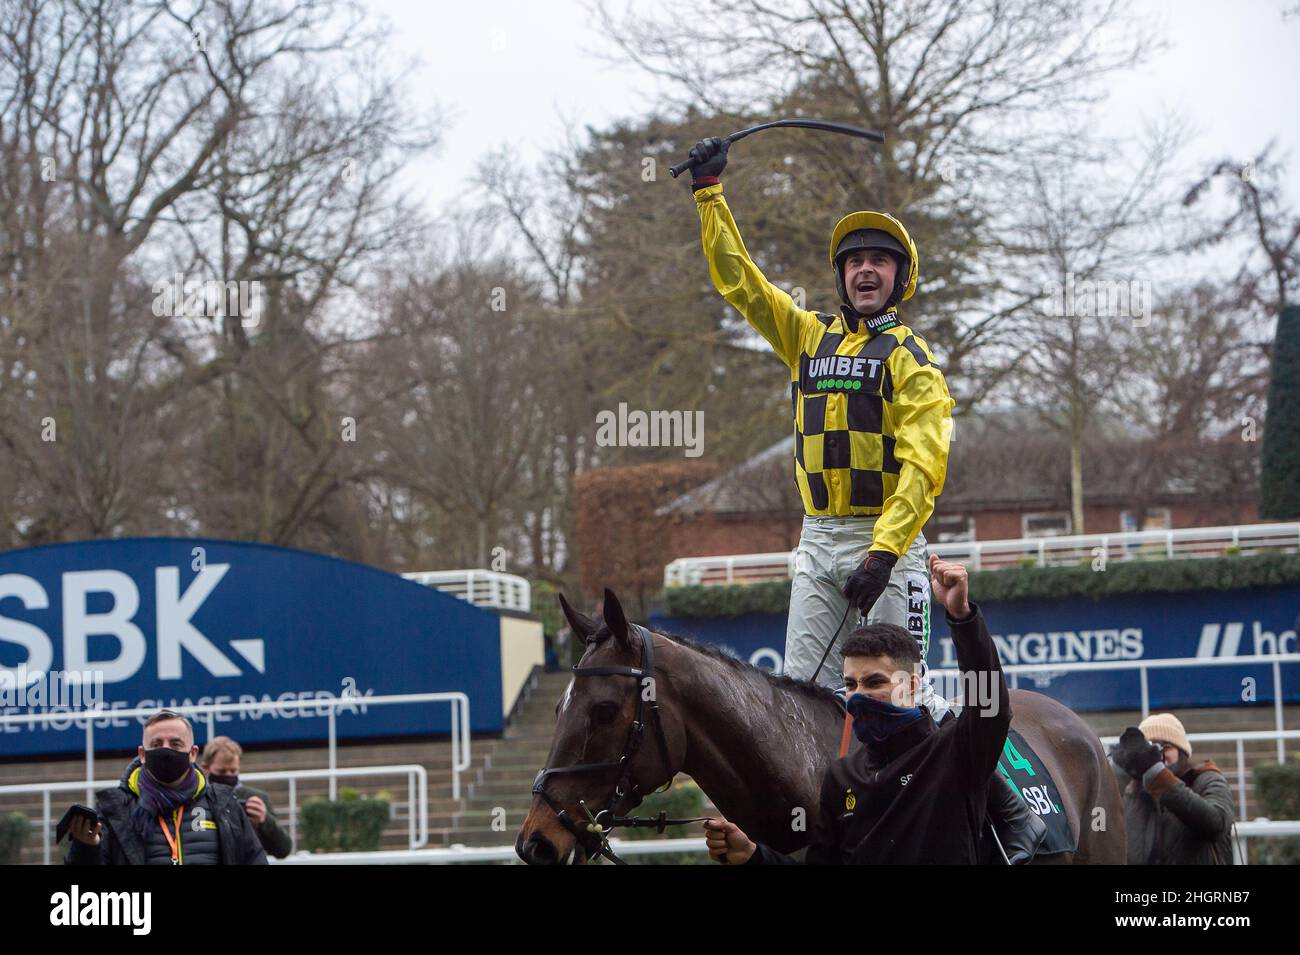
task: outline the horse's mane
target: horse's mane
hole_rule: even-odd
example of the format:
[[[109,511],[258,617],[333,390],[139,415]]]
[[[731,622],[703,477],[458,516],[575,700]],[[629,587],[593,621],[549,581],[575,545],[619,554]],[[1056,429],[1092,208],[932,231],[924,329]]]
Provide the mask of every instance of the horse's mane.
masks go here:
[[[685,648],[726,665],[745,677],[763,680],[778,690],[803,696],[814,701],[833,703],[842,708],[844,704],[835,693],[827,687],[804,680],[799,680],[783,675],[777,675],[738,658],[715,644],[702,643],[686,636],[660,630],[651,631]],[[589,638],[589,647],[601,644],[613,633],[602,620],[599,627]]]
[[[840,705],[837,695],[829,688],[804,680],[797,680],[788,676],[775,674],[740,659],[728,653],[717,645],[702,643],[682,635],[660,631],[652,631],[690,650],[718,661],[751,678],[759,677],[778,689],[788,692],[799,694],[814,700],[834,703]]]

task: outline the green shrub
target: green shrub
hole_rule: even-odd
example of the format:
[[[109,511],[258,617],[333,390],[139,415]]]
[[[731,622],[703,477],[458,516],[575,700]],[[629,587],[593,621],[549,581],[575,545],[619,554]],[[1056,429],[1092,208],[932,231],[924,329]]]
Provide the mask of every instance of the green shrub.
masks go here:
[[[345,851],[349,852],[378,850],[383,830],[390,819],[390,801],[383,792],[374,798],[362,796],[355,789],[345,788],[339,791],[339,800],[315,799],[304,801],[301,813],[302,846],[311,852]]]
[[[694,818],[705,814],[707,800],[699,786],[692,780],[682,776],[666,792],[650,794],[630,815],[641,817],[655,817],[662,811],[667,813],[667,818]],[[635,840],[700,837],[704,832],[701,822],[688,825],[667,827],[662,835],[654,827],[619,829],[616,833],[617,838]],[[684,852],[639,856],[629,860],[639,864],[661,865],[706,864],[710,862],[704,853]]]
[[[530,580],[532,613],[540,618],[545,633],[552,636],[567,625],[557,600],[556,595],[559,591],[555,584],[548,580]]]
[[[12,812],[0,817],[0,865],[13,865],[18,864],[21,851],[28,837],[30,829],[30,824],[26,816],[18,812]]]
[[[1300,554],[1266,554],[1257,556],[1147,561],[1109,561],[1104,572],[1093,572],[1090,567],[1048,567],[1014,570],[980,571],[971,574],[971,593],[983,600],[1051,599],[1086,596],[1145,593],[1176,593],[1229,590],[1300,583]]]
[[[1300,819],[1300,761],[1284,764],[1268,764],[1257,766],[1254,770],[1255,793],[1263,814],[1272,820],[1291,820]],[[1300,837],[1261,838],[1255,842],[1258,862],[1262,864],[1291,865],[1300,864]]]

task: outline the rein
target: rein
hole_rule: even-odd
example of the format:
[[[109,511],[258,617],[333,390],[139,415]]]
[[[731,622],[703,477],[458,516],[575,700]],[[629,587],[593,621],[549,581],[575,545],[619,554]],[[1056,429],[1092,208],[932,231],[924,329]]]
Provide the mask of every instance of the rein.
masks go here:
[[[822,669],[831,650],[835,645],[838,639],[839,634],[844,625],[849,613],[853,609],[854,605],[851,601],[846,607],[846,609],[837,627],[833,633],[821,658],[817,666],[809,680],[810,683],[816,684],[817,677]],[[861,613],[859,617],[861,623]]]
[[[629,624],[630,629],[638,635],[642,644],[641,668],[618,666],[571,667],[575,677],[602,676],[627,676],[635,679],[637,698],[636,712],[621,756],[615,761],[543,768],[535,777],[532,792],[543,799],[566,829],[573,835],[589,857],[603,856],[618,865],[628,864],[615,854],[609,844],[609,834],[616,828],[656,828],[661,835],[667,826],[701,822],[708,818],[669,819],[664,811],[656,817],[618,816],[613,810],[630,795],[639,805],[641,798],[638,788],[632,783],[633,764],[642,742],[647,724],[652,721],[665,768],[669,767],[668,747],[653,683],[655,666],[652,633],[641,625]],[[577,822],[557,800],[545,791],[549,776],[575,773],[619,770],[618,780],[603,809],[593,814],[585,800],[579,799],[578,804],[588,819]],[[652,697],[648,702],[641,688],[642,681],[648,677],[651,681]],[[667,791],[673,782],[671,778],[660,792]]]

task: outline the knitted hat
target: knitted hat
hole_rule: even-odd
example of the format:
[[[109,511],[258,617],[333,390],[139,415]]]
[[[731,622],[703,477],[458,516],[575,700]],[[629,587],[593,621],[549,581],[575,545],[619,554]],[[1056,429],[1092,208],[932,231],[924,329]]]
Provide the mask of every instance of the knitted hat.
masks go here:
[[[1172,714],[1168,713],[1151,714],[1139,724],[1139,729],[1148,740],[1160,743],[1174,745],[1190,758],[1193,751],[1182,723]]]

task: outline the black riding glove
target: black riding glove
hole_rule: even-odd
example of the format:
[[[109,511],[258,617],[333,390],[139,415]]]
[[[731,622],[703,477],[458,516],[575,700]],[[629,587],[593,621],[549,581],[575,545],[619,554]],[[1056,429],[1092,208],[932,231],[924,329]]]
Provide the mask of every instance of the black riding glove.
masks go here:
[[[874,550],[869,552],[861,567],[853,572],[846,583],[843,592],[850,602],[856,605],[865,617],[872,607],[883,592],[889,580],[892,570],[898,559],[897,555],[887,552]]]
[[[696,164],[692,167],[693,185],[699,180],[714,179],[720,176],[727,163],[727,153],[731,143],[716,137],[711,137],[700,141],[689,151],[688,157]]]
[[[1163,760],[1163,748],[1158,744],[1147,740],[1142,732],[1136,727],[1128,727],[1121,736],[1117,745],[1112,752],[1112,757],[1116,765],[1137,779],[1141,779],[1147,770]]]

